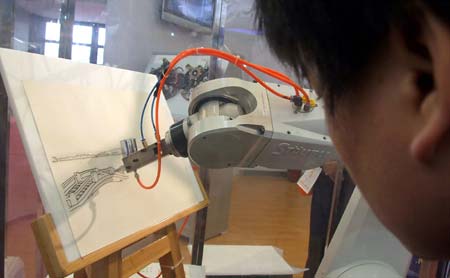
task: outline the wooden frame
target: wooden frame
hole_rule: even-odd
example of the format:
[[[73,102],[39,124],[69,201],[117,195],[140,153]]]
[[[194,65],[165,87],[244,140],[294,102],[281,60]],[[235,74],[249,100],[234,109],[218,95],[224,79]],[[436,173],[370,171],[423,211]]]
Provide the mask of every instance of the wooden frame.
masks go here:
[[[45,265],[50,277],[65,277],[70,274],[75,273],[75,278],[89,277],[102,278],[111,277],[115,278],[128,277],[152,262],[159,260],[164,278],[185,278],[180,249],[176,231],[175,222],[180,219],[189,215],[207,206],[209,201],[206,193],[196,174],[204,200],[191,208],[187,209],[159,224],[140,231],[102,248],[72,262],[68,262],[58,234],[52,218],[50,214],[45,214],[37,219],[31,224],[34,235]],[[159,232],[163,233],[162,237],[127,256],[122,259],[122,250],[131,245],[149,236]]]

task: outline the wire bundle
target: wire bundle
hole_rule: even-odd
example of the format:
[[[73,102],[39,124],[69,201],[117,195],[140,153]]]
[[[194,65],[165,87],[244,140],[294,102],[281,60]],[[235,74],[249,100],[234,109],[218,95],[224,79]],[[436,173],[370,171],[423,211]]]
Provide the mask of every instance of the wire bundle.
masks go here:
[[[161,165],[162,157],[161,140],[159,122],[159,108],[161,93],[169,74],[175,67],[178,62],[186,57],[190,56],[205,55],[212,56],[226,60],[235,65],[250,76],[257,82],[270,92],[279,97],[289,100],[291,100],[291,97],[278,92],[269,86],[254,73],[249,68],[256,70],[274,78],[293,87],[296,96],[302,95],[305,102],[310,105],[311,101],[308,95],[304,89],[293,81],[286,75],[272,69],[259,65],[251,63],[239,57],[223,51],[211,48],[205,48],[193,48],[182,51],[171,61],[167,69],[163,74],[162,77],[152,89],[145,103],[141,116],[141,140],[145,143],[145,138],[143,132],[143,122],[145,110],[151,96],[153,95],[152,108],[151,107],[152,123],[155,132],[155,136],[157,144],[157,171],[155,179],[151,185],[145,185],[141,180],[137,172],[135,175],[137,181],[140,186],[145,189],[152,189],[158,184],[161,173]]]

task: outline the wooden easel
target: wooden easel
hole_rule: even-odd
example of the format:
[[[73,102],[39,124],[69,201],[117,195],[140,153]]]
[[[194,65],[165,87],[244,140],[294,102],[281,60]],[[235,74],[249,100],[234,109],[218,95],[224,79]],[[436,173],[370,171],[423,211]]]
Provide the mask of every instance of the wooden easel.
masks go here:
[[[52,218],[50,214],[46,214],[40,217],[32,223],[32,229],[45,265],[50,277],[54,278],[64,277],[73,273],[75,278],[116,278],[129,277],[151,263],[159,260],[164,278],[184,278],[185,276],[180,248],[175,225],[175,221],[193,213],[207,206],[208,202],[208,198],[200,182],[200,188],[205,198],[202,202],[191,208],[155,226],[140,231],[69,263],[66,257]],[[122,257],[122,250],[131,245],[132,245],[153,234],[162,234],[162,237],[125,257]]]
[[[164,278],[184,278],[185,276],[180,248],[176,232],[176,228],[174,223],[169,224],[159,231],[164,235],[157,240],[138,250],[122,259],[122,250],[126,247],[133,244],[150,235],[155,233],[152,229],[138,233],[119,241],[72,262],[68,262],[67,260],[54,224],[51,215],[45,214],[32,223],[32,229],[42,256],[45,265],[50,277],[64,277],[73,273],[75,278],[87,277],[104,278],[108,277],[115,278],[129,277],[152,262],[159,260]]]

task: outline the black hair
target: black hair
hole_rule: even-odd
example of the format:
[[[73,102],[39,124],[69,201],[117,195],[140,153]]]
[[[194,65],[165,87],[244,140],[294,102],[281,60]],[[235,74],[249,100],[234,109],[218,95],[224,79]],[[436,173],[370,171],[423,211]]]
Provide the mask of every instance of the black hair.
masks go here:
[[[308,73],[313,70],[318,79],[319,88],[315,88],[324,95],[328,108],[332,110],[337,99],[352,92],[356,91],[365,74],[387,45],[387,38],[392,27],[396,26],[417,37],[416,23],[425,8],[433,12],[438,18],[450,24],[450,0],[346,0],[342,1],[332,0],[256,0],[256,20],[259,28],[265,35],[270,47],[281,61],[292,67],[299,75],[302,71],[308,78]]]

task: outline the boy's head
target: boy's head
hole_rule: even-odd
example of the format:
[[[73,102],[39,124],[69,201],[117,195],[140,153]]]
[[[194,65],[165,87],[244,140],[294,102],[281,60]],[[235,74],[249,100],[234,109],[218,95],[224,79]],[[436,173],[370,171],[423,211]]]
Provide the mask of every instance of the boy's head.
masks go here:
[[[323,0],[256,0],[258,25],[265,33],[270,46],[281,60],[307,76],[313,87],[324,100],[327,108],[327,120],[332,138],[339,153],[365,197],[381,221],[414,253],[425,258],[450,258],[450,1],[446,0],[349,0],[345,1]]]

